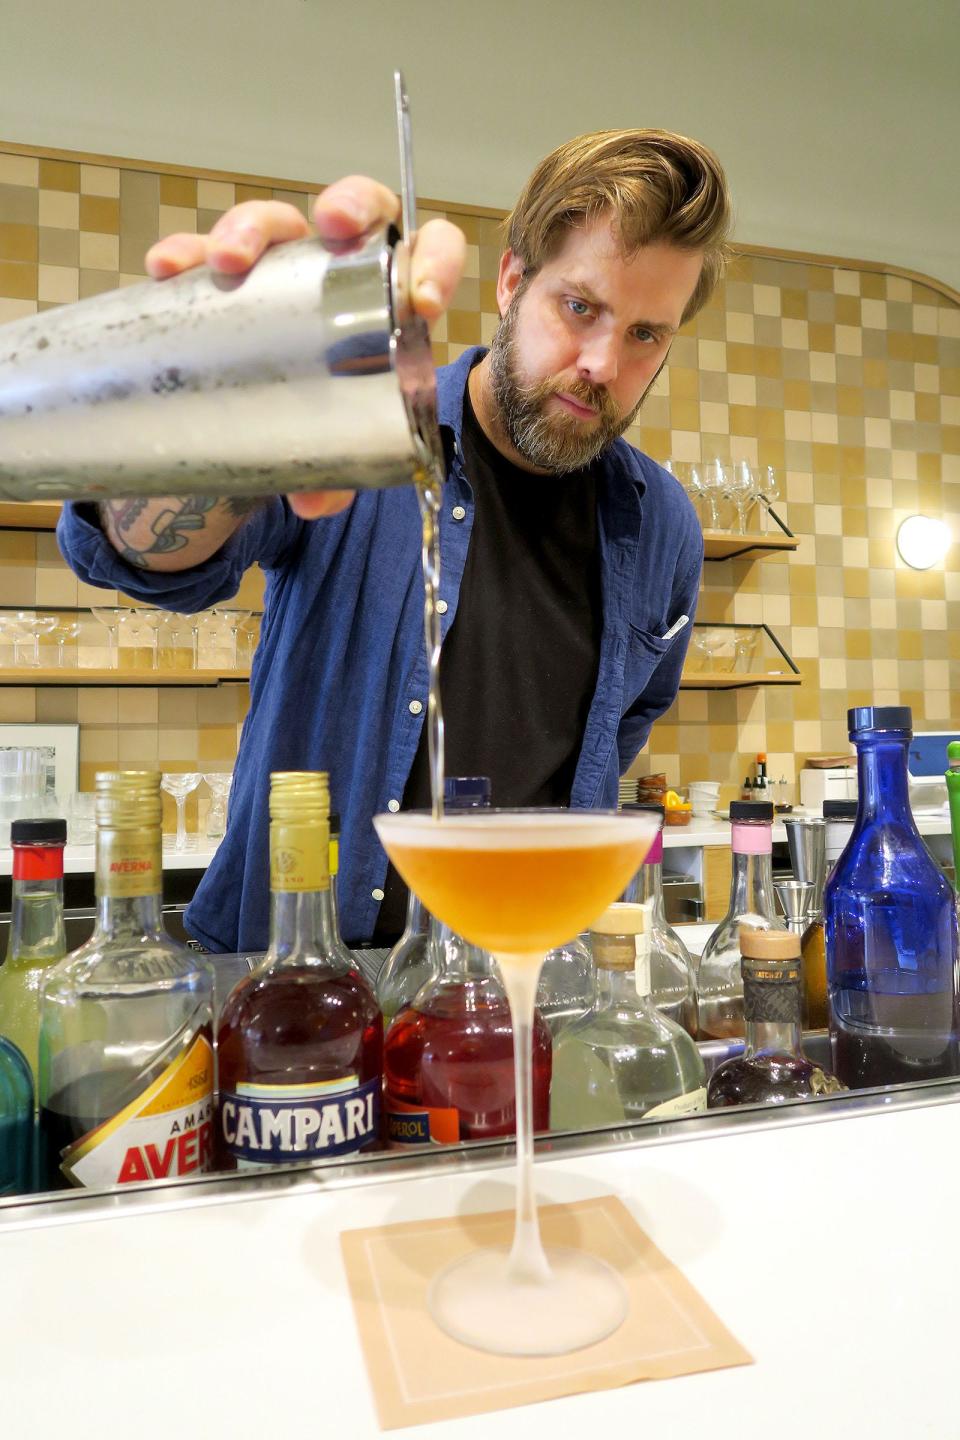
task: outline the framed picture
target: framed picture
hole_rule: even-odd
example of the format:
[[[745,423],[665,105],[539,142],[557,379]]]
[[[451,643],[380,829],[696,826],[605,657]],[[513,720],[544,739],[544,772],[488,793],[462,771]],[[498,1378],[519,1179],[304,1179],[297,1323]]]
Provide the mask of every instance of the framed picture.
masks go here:
[[[0,750],[27,748],[38,748],[43,752],[46,764],[46,793],[55,794],[62,801],[76,793],[78,782],[79,742],[79,724],[0,723]]]

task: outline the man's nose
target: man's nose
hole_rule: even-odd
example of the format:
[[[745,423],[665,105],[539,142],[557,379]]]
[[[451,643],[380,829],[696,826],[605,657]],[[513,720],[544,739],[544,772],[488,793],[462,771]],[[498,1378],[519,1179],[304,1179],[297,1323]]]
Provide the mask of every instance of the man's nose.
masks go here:
[[[595,385],[609,385],[617,378],[619,367],[619,346],[616,336],[609,334],[594,334],[581,345],[577,363],[579,377]]]

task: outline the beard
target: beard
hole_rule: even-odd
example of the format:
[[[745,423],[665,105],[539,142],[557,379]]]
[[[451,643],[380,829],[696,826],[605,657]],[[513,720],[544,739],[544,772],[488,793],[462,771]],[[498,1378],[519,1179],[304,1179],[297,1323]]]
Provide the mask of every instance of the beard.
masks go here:
[[[578,378],[564,384],[551,379],[531,384],[520,378],[516,352],[516,334],[519,306],[523,289],[521,285],[499,324],[490,349],[490,371],[493,396],[500,420],[514,448],[532,467],[559,475],[568,474],[591,464],[632,424],[640,410],[649,388],[630,413],[624,416],[606,389]],[[546,405],[550,397],[563,393],[597,412],[593,420],[587,423],[570,413],[547,412]]]

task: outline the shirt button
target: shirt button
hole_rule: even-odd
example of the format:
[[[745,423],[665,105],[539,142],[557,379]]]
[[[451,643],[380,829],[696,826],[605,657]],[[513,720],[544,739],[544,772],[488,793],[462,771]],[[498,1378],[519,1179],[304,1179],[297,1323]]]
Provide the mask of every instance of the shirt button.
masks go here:
[[[436,605],[436,609],[438,614],[442,615],[446,613],[448,609],[448,603],[443,600],[439,600]]]
[[[392,814],[398,812],[400,808],[400,802],[396,799],[389,799],[387,807]]]
[[[422,702],[418,700],[412,700],[408,706],[409,712],[414,715],[418,715],[422,712],[423,708]]]
[[[372,897],[375,901],[380,902],[384,899],[384,891],[379,887],[372,889]]]
[[[460,505],[455,505],[452,510],[452,518],[456,521],[462,521],[466,515],[466,511],[464,507]]]

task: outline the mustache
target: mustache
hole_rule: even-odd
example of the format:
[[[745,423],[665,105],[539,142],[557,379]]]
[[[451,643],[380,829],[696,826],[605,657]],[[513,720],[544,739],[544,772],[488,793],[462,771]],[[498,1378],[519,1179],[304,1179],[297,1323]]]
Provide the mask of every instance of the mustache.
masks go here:
[[[587,381],[578,378],[564,385],[552,380],[542,382],[530,390],[530,399],[539,404],[556,395],[567,395],[594,411],[598,419],[606,426],[619,426],[623,418],[619,407],[605,388],[596,386]]]

